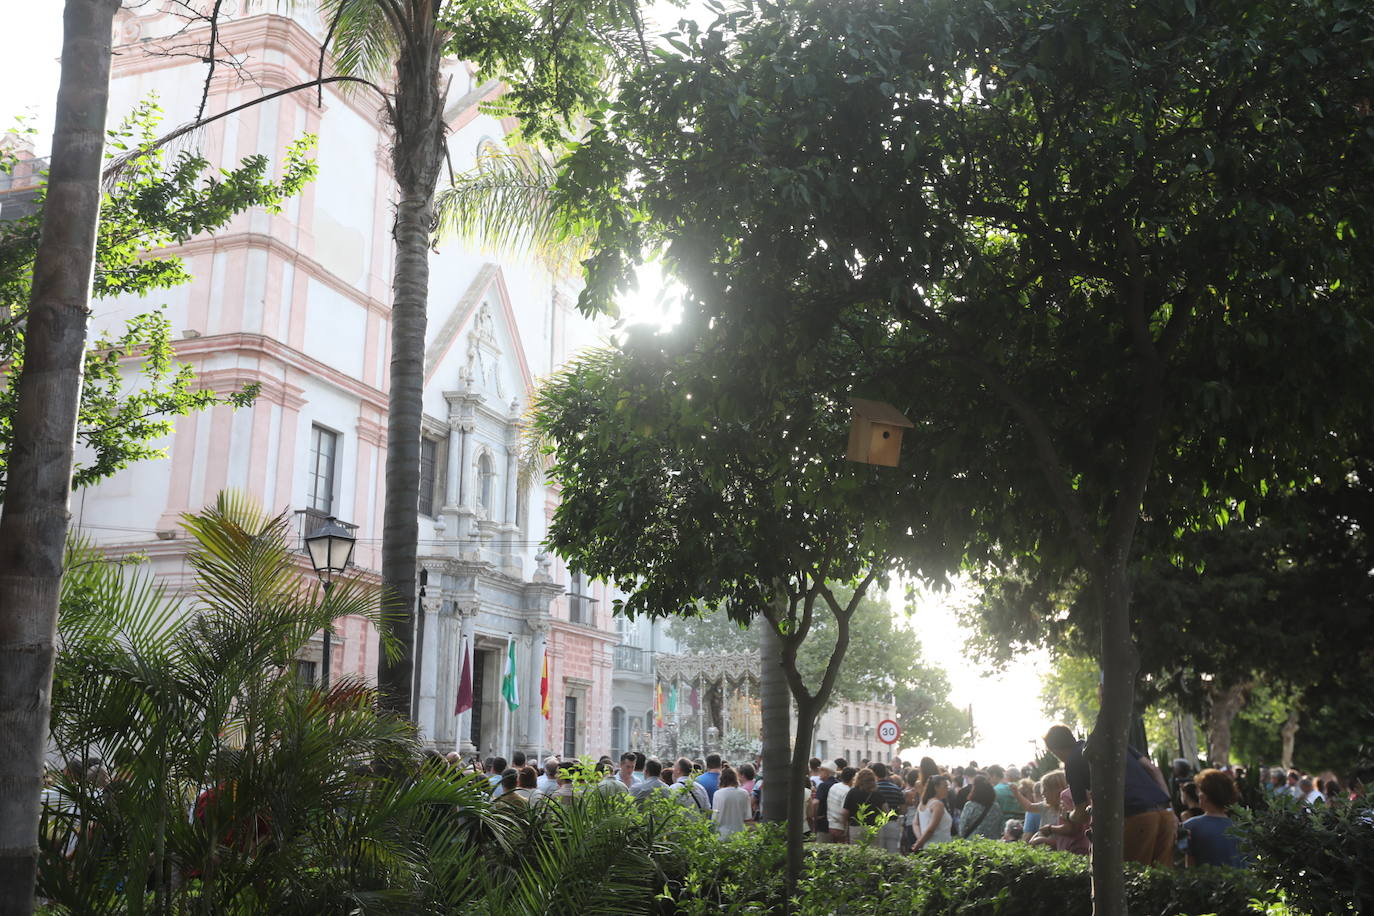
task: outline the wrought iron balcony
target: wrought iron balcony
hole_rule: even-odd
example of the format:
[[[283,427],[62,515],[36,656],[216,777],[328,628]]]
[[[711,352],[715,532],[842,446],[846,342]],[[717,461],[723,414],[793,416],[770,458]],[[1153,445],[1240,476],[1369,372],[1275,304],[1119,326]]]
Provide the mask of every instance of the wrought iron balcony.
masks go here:
[[[613,661],[615,670],[620,671],[638,673],[651,673],[651,657],[645,650],[629,645],[616,645],[614,649]]]
[[[317,509],[307,508],[294,511],[297,521],[298,549],[304,551],[306,547],[306,538],[311,537],[321,528],[329,517],[327,513]],[[356,536],[359,526],[336,518],[335,522]]]

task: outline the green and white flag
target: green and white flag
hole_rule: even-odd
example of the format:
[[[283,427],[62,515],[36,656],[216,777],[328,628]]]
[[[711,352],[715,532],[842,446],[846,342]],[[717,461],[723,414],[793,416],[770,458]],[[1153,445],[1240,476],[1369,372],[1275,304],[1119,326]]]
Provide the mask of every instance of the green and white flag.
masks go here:
[[[518,708],[520,704],[514,642],[510,641],[508,645],[508,656],[502,682],[501,692],[509,709],[513,711]]]

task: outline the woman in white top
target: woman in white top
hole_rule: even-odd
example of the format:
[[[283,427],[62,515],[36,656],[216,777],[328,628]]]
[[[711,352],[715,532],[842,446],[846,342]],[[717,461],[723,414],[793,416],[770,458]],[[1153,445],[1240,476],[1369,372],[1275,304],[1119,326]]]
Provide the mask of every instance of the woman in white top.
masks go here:
[[[927,781],[920,806],[917,810],[917,839],[913,850],[919,850],[927,845],[948,842],[951,838],[951,817],[946,809],[945,801],[948,795],[948,779],[943,776],[934,776]]]
[[[722,839],[742,831],[749,825],[754,824],[750,794],[740,787],[737,775],[731,767],[725,767],[720,771],[719,786],[712,800],[712,818]]]

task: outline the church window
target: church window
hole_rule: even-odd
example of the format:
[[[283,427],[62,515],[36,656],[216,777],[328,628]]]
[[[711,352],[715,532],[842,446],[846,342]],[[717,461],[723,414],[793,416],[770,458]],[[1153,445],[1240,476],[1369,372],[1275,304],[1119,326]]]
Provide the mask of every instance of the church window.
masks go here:
[[[494,465],[489,454],[483,452],[478,463],[479,489],[478,506],[490,515],[493,508],[493,494],[495,485],[494,481],[495,475]]]
[[[418,505],[418,512],[428,517],[434,517],[436,505],[441,501],[437,493],[439,482],[439,444],[437,440],[426,437],[421,439],[420,448],[420,475]]]
[[[620,757],[628,748],[628,740],[625,732],[626,718],[625,710],[618,706],[612,709],[612,746],[611,755],[612,759],[618,761]]]
[[[307,482],[308,490],[307,504],[309,508],[327,515],[334,515],[334,495],[339,434],[315,424],[312,428]]]

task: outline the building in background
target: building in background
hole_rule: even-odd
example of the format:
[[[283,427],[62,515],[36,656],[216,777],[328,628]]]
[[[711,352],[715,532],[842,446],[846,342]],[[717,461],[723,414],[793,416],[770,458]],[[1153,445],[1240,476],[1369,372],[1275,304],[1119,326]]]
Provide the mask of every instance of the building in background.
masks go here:
[[[898,754],[897,745],[890,746],[880,741],[877,732],[877,725],[884,720],[897,720],[897,709],[891,697],[858,702],[845,699],[836,699],[820,718],[815,736],[814,755],[826,760],[841,756],[853,766],[862,760],[887,761]]]
[[[137,464],[74,497],[75,525],[112,555],[146,555],[155,573],[176,588],[191,582],[182,514],[202,508],[228,487],[244,491],[274,513],[290,513],[304,536],[328,516],[357,527],[356,577],[379,582],[390,326],[393,186],[387,137],[375,99],[330,88],[319,105],[314,90],[290,94],[226,118],[205,132],[203,150],[217,164],[261,153],[278,162],[287,144],[307,133],[318,135],[319,178],[279,214],[247,212],[214,236],[194,239],[176,249],[195,280],[159,299],[96,301],[93,330],[114,327],[160,303],[178,331],[177,356],[194,367],[203,385],[225,392],[256,383],[262,391],[251,409],[220,408],[179,419],[165,444],[170,458]],[[558,494],[538,480],[522,482],[518,464],[524,420],[535,382],[597,339],[601,331],[577,314],[571,282],[531,262],[497,260],[451,242],[432,254],[425,377],[419,559],[425,578],[415,710],[424,740],[443,750],[600,753],[613,743],[612,708],[616,646],[625,640],[612,621],[606,587],[580,579],[540,549]],[[171,126],[193,118],[206,85],[206,67],[194,56],[166,52],[206,46],[209,36],[174,14],[180,4],[157,2],[125,8],[118,16],[110,119],[114,121],[155,93]],[[209,81],[206,112],[212,114],[315,76],[322,30],[313,14],[238,13],[224,16],[217,40],[241,61],[241,68],[220,67]],[[465,64],[447,66],[449,150],[455,170],[471,168],[480,150],[501,146],[513,125],[484,114],[478,106],[501,90],[496,83],[479,84]],[[379,638],[366,619],[339,619],[330,659],[331,672],[374,678]],[[513,645],[522,704],[512,714],[499,694],[502,669]],[[454,715],[465,647],[471,650],[474,708]],[[319,637],[298,659],[303,678],[317,678],[322,660]],[[540,715],[540,682],[546,654],[552,690],[549,716]],[[301,575],[314,576],[303,555]]]
[[[655,688],[657,681],[657,659],[662,655],[677,652],[676,642],[668,635],[668,621],[642,618],[632,620],[622,617],[614,617],[620,642],[614,647],[612,704],[610,723],[610,754],[615,757],[627,750],[648,752],[654,748],[655,714]]]

